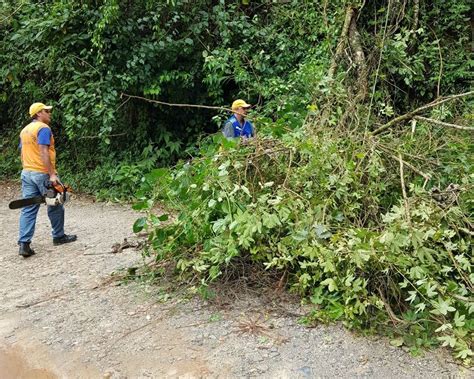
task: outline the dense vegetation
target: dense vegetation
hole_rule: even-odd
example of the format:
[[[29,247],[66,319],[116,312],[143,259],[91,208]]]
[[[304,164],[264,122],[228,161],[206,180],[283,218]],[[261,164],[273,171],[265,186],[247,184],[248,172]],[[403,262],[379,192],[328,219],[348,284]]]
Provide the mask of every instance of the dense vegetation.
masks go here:
[[[41,99],[56,106],[53,126],[59,139],[61,172],[71,183],[104,197],[139,197],[135,207],[148,212],[135,223],[134,230],[149,230],[149,247],[145,253],[168,263],[183,280],[199,284],[202,294],[209,294],[209,284],[221,278],[231,278],[246,270],[264,272],[315,305],[306,321],[341,320],[350,327],[376,329],[393,335],[392,343],[413,348],[447,345],[464,364],[472,363],[474,330],[473,213],[473,70],[470,1],[381,0],[377,1],[152,1],[44,1],[40,12],[34,2],[3,1],[1,10],[0,89],[2,146],[0,167],[2,176],[13,176],[18,171],[17,138],[30,102]],[[257,105],[252,114],[259,137],[245,144],[225,140],[216,132],[226,114],[205,108],[173,107],[127,95],[174,103],[227,105],[239,96]],[[156,201],[164,202],[173,217],[155,215],[152,210]]]

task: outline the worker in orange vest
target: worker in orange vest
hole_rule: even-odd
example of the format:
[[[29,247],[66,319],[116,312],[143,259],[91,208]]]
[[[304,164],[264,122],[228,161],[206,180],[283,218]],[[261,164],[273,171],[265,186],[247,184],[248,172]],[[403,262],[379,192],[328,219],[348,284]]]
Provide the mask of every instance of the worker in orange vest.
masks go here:
[[[59,179],[56,168],[56,155],[54,137],[49,125],[51,118],[52,106],[41,103],[33,103],[29,109],[29,114],[32,119],[30,123],[24,127],[20,134],[21,159],[23,168],[21,176],[23,198],[29,198],[46,194],[46,182],[58,183]],[[30,244],[34,234],[37,215],[40,205],[34,204],[21,209],[19,232],[19,254],[25,258],[35,254]],[[53,245],[59,245],[77,240],[77,235],[68,235],[64,233],[64,209],[63,204],[47,207],[48,216],[51,222],[52,229]]]

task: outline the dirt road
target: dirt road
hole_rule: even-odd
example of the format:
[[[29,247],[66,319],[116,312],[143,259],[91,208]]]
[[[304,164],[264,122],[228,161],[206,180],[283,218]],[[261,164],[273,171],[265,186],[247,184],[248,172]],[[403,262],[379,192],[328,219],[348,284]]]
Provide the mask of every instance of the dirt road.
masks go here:
[[[450,361],[449,355],[442,351],[429,352],[420,358],[414,358],[401,349],[391,347],[386,339],[370,339],[356,336],[338,326],[320,326],[309,329],[299,325],[297,314],[303,312],[298,306],[281,303],[277,299],[271,304],[255,295],[242,294],[230,303],[211,305],[196,299],[183,301],[167,295],[161,287],[138,283],[117,286],[109,283],[110,274],[141,261],[141,253],[129,248],[117,254],[111,253],[111,246],[124,239],[135,240],[131,227],[138,214],[125,206],[97,203],[85,198],[75,198],[66,208],[66,232],[78,234],[78,242],[55,248],[52,243],[45,209],[41,209],[33,245],[38,254],[25,260],[18,255],[16,242],[19,211],[8,210],[7,203],[18,196],[19,189],[16,184],[2,183],[0,187],[0,294],[0,378],[185,378],[209,377],[214,378],[243,377],[289,378],[350,377],[390,377],[405,378],[474,377],[473,371],[458,367]],[[287,308],[292,312],[281,312]]]

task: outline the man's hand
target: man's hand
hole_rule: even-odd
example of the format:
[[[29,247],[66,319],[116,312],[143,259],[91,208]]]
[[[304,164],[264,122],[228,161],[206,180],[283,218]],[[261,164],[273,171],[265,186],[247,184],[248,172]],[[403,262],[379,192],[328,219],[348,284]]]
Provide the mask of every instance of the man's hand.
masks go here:
[[[49,179],[53,184],[57,184],[59,181],[59,179],[57,175],[56,174],[52,174]]]

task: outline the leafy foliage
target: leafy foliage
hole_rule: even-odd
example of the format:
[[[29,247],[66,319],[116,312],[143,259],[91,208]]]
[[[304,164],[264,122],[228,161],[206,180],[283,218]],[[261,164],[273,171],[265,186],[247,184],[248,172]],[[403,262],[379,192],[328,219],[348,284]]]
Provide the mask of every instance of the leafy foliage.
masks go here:
[[[342,320],[351,327],[383,327],[393,323],[404,344],[414,346],[436,344],[436,340],[455,349],[456,357],[468,361],[472,353],[473,326],[470,321],[474,312],[471,223],[467,217],[472,207],[472,175],[463,177],[460,195],[453,191],[452,197],[440,198],[417,183],[417,176],[408,175],[412,180],[406,206],[401,198],[398,162],[379,152],[377,141],[347,135],[328,129],[310,137],[300,132],[289,133],[282,139],[262,138],[245,145],[223,140],[203,146],[199,157],[190,162],[184,162],[172,171],[157,170],[149,181],[156,184],[156,198],[146,198],[136,205],[136,209],[153,209],[154,201],[163,200],[178,213],[174,221],[165,223],[151,212],[135,224],[135,232],[148,227],[153,253],[158,260],[171,260],[177,272],[199,281],[202,286],[240,269],[240,259],[267,270],[287,273],[290,287],[308,298],[316,307],[309,319]]]

